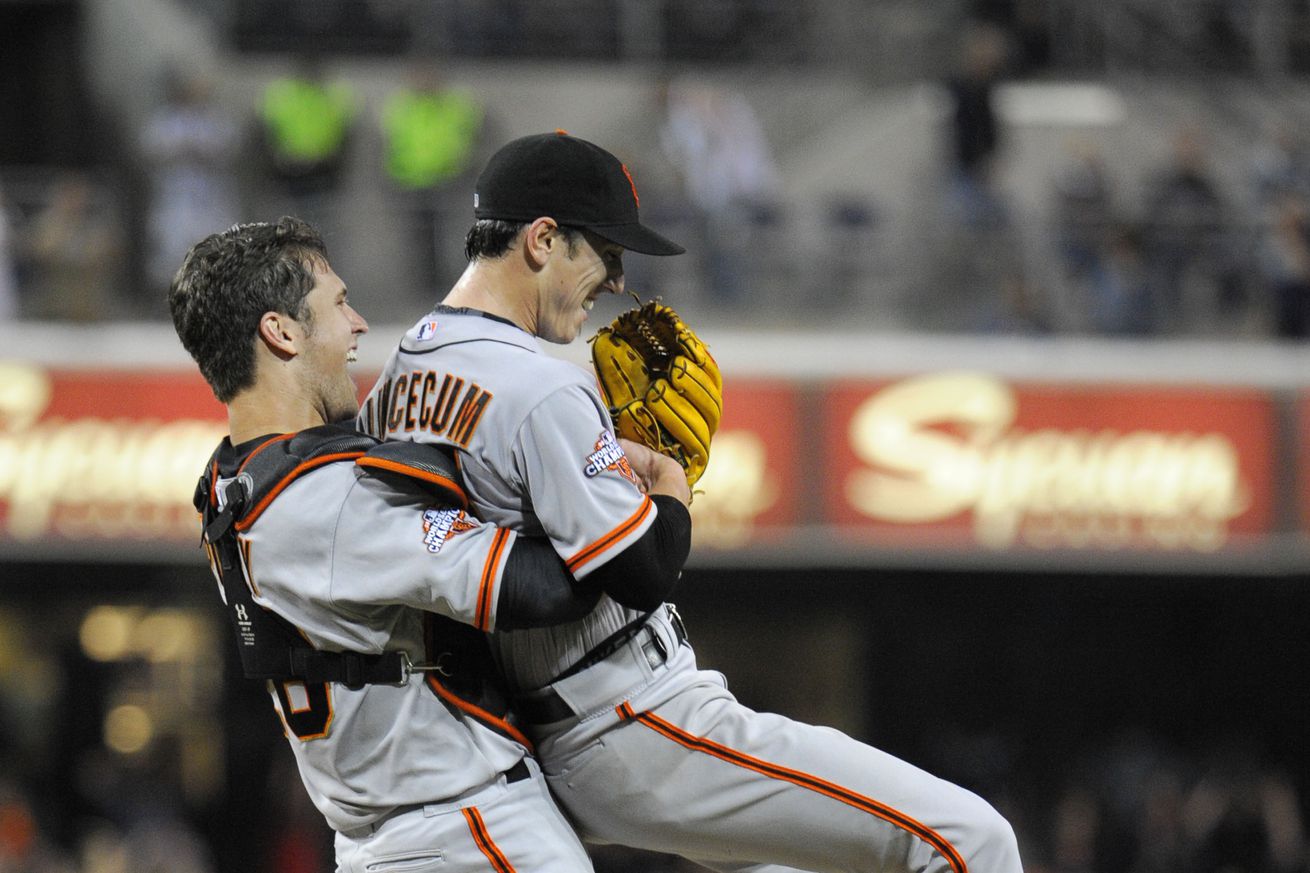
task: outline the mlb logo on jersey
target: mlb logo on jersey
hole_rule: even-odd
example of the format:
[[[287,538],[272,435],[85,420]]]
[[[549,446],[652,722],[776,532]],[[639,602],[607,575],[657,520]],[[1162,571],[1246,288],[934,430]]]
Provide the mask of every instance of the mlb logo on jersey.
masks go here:
[[[430,553],[437,555],[450,537],[475,528],[478,523],[468,518],[463,510],[448,508],[446,509],[427,509],[423,515],[424,544]]]
[[[420,342],[428,339],[435,335],[437,328],[437,322],[434,320],[430,320],[421,324],[418,329],[417,338]]]

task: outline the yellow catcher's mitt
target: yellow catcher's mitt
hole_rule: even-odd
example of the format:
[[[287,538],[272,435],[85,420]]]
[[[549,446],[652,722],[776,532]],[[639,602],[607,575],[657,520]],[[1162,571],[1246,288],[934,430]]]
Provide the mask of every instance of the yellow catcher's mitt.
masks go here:
[[[602,327],[592,341],[592,357],[603,397],[610,410],[618,435],[647,446],[680,462],[690,484],[694,486],[708,463],[711,438],[716,431],[722,414],[722,380],[717,363],[697,336],[671,308],[654,301],[619,315],[610,326]]]

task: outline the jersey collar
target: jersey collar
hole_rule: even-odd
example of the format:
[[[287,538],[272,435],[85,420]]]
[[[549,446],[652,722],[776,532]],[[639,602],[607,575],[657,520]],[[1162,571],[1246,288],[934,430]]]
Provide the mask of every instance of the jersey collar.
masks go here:
[[[477,316],[508,325],[526,333],[521,327],[508,319],[488,312],[469,307],[453,307],[443,304],[439,304],[435,307],[435,311],[439,313]]]

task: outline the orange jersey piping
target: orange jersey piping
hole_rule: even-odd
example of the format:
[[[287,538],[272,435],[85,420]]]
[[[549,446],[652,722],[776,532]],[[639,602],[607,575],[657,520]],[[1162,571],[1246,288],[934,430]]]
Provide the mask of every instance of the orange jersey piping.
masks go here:
[[[510,539],[511,531],[505,528],[499,528],[493,538],[480,582],[475,618],[475,627],[479,630],[485,632],[489,629],[493,590],[498,569],[507,553],[506,545]]]
[[[927,843],[948,862],[954,873],[968,873],[967,865],[957,849],[942,835],[904,813],[889,806],[813,775],[767,762],[702,737],[695,736],[650,713],[636,713],[630,703],[626,702],[615,708],[620,717],[626,720],[634,720],[689,750],[701,752],[724,761],[759,773],[767,777],[791,783],[829,797],[847,805],[873,815],[912,834]]]
[[[295,431],[270,438],[252,450],[246,458],[238,468],[237,473],[240,473],[250,461],[254,457],[268,447],[278,442],[288,440],[295,436]]]
[[[362,456],[364,452],[344,452],[321,456],[302,463],[286,475],[245,517],[235,524],[235,528],[239,531],[243,531],[249,528],[286,486],[299,476],[308,471],[322,465],[339,461],[356,459]]]
[[[530,752],[534,752],[534,747],[530,740],[517,728],[507,721],[457,696],[440,684],[432,674],[427,674],[426,679],[428,684],[440,699],[515,740],[522,745]]]
[[[216,456],[211,465],[209,494],[208,497],[210,507],[217,507],[216,488],[219,475],[219,466]]]
[[[407,465],[386,459],[364,456],[355,461],[358,466],[382,469],[394,472],[413,478],[433,483],[458,495],[461,502],[461,508],[468,509],[467,496],[459,484],[448,478]]]
[[[582,566],[615,544],[643,522],[651,511],[654,505],[649,497],[643,496],[642,503],[634,514],[615,528],[595,542],[583,549],[567,560],[566,565],[570,572],[575,573]]]

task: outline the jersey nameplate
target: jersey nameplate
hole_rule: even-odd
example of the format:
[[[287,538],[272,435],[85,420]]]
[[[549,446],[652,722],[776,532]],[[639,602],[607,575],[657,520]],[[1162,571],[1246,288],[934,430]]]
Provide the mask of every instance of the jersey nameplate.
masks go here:
[[[423,432],[442,437],[457,446],[466,448],[494,396],[476,383],[453,374],[424,370],[414,370],[385,380],[376,392],[366,402],[361,417],[371,433],[382,435]]]

